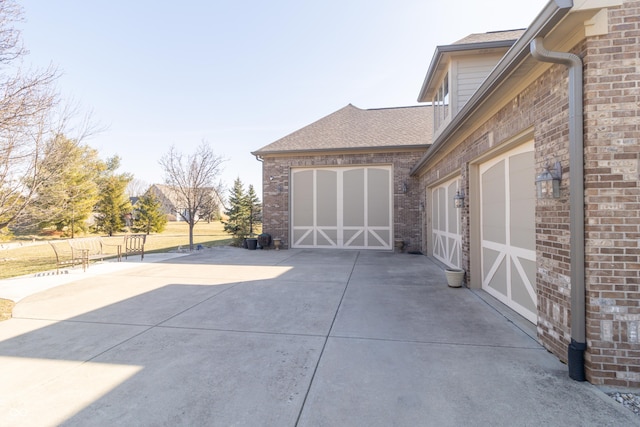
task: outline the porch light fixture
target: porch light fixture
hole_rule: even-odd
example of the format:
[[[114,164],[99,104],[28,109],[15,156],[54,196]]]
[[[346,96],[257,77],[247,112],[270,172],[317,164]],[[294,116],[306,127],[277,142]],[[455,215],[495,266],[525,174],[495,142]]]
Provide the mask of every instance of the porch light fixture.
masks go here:
[[[402,192],[406,194],[408,191],[408,185],[407,181],[404,181],[402,184],[402,188],[401,186]]]
[[[465,195],[463,190],[458,190],[455,195],[454,198],[454,204],[455,208],[462,208],[464,207],[464,203]]]
[[[556,161],[552,168],[548,163],[545,167],[543,172],[537,176],[535,182],[536,182],[537,196],[540,199],[560,198],[560,185],[562,174],[562,168],[560,162]]]

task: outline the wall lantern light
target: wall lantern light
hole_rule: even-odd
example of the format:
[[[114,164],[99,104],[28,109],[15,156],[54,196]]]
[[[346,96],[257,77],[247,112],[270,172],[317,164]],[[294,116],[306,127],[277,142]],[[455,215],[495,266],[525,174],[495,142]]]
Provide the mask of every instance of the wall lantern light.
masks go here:
[[[543,172],[537,176],[535,181],[536,183],[537,197],[540,199],[560,198],[560,185],[562,174],[562,168],[560,162],[556,161],[553,167],[550,167],[549,164],[546,165]]]
[[[454,198],[454,204],[455,208],[462,208],[464,207],[464,203],[465,195],[463,190],[458,190],[455,195]]]
[[[401,190],[405,195],[408,191],[408,185],[407,181],[404,181],[402,184]]]

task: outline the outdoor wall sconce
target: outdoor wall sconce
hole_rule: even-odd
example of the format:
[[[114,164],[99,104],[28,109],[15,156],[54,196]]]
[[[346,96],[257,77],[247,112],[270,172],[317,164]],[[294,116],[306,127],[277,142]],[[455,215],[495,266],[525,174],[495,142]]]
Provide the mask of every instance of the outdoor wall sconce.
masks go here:
[[[402,184],[401,190],[405,195],[408,191],[408,186],[407,181],[404,181]]]
[[[458,190],[455,195],[454,198],[454,204],[455,208],[463,208],[464,206],[465,195],[463,190]]]
[[[562,168],[560,162],[556,161],[552,169],[548,163],[545,167],[543,172],[537,176],[535,182],[536,182],[537,196],[540,199],[560,198],[560,185],[562,174]]]

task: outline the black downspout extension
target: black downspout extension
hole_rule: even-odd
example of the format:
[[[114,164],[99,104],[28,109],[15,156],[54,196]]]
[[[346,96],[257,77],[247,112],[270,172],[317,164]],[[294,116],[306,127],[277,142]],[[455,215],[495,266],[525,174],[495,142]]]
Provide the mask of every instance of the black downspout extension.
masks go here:
[[[533,57],[539,61],[562,64],[569,68],[569,161],[570,168],[569,175],[571,188],[570,193],[570,256],[571,300],[571,341],[568,347],[568,366],[570,378],[579,381],[585,381],[584,358],[584,353],[586,349],[585,296],[585,257],[584,250],[585,246],[584,227],[584,152],[583,129],[583,66],[581,58],[577,55],[570,53],[548,51],[543,47],[543,37],[537,37],[530,44],[530,50]]]

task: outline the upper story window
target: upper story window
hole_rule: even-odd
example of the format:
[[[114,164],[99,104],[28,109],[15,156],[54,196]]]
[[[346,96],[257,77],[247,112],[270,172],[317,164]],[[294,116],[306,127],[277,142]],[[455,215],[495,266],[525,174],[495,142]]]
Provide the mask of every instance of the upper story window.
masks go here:
[[[433,100],[434,122],[434,130],[438,130],[444,122],[448,120],[450,110],[449,73],[447,73],[437,91]]]

